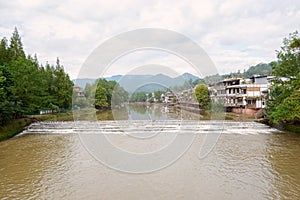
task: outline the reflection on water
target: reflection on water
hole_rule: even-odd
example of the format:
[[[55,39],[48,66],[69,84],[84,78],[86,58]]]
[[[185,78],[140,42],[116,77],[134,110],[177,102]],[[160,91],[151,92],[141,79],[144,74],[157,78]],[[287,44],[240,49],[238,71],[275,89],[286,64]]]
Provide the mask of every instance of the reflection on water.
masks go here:
[[[168,106],[162,106],[158,104],[151,104],[153,105],[144,106],[146,105],[132,106],[133,105],[128,106],[127,111],[128,109],[128,115],[130,120],[160,120],[175,119],[179,117],[177,116],[170,116],[170,114]]]
[[[251,122],[224,122],[225,129],[213,151],[204,159],[198,159],[199,149],[205,136],[201,133],[210,133],[209,127],[217,128],[221,122],[215,121],[203,121],[189,127],[189,131],[197,131],[196,139],[186,154],[171,166],[153,173],[136,175],[118,172],[107,167],[96,161],[81,144],[80,140],[76,133],[82,131],[93,131],[99,127],[118,145],[122,148],[145,151],[151,150],[168,141],[152,139],[153,144],[143,145],[138,142],[133,142],[125,135],[119,134],[112,121],[103,121],[99,122],[80,122],[76,129],[73,122],[39,123],[33,124],[24,134],[9,140],[0,143],[0,199],[7,199],[150,199],[296,199],[300,199],[300,136],[296,134],[279,132],[264,125]],[[130,109],[131,116],[147,115],[156,118],[163,119],[171,114],[156,108],[139,107]],[[168,123],[173,123],[172,118]]]
[[[104,111],[95,111],[95,109],[86,109],[74,112],[73,116],[76,121],[79,120],[93,121],[98,120],[167,120],[171,119],[188,120],[196,120],[203,119],[204,116],[200,115],[200,113],[194,112],[189,112],[183,109],[180,109],[180,107],[163,105],[161,104],[150,104],[148,105],[127,105],[119,109],[108,110]],[[211,118],[215,119],[214,117],[206,116],[206,118],[211,119]],[[220,119],[224,119],[223,115]]]
[[[202,117],[199,113],[195,112],[189,112],[180,108],[180,107],[164,105],[160,104],[150,104],[148,105],[128,105],[121,109],[116,109],[112,111],[113,115],[112,114],[112,119],[117,120],[167,120],[171,119],[190,120],[198,120]]]

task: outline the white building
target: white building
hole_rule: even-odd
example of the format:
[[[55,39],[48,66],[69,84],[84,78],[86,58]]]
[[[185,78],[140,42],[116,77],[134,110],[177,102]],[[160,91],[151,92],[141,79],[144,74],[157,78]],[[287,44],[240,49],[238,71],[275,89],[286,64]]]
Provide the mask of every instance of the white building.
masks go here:
[[[235,78],[225,79],[221,81],[210,87],[210,96],[213,100],[221,102],[227,110],[231,110],[231,108],[241,108],[260,109],[266,107],[266,96],[268,93],[268,89],[270,86],[269,80],[275,77],[271,76],[253,76],[252,78],[248,79],[239,78]]]
[[[174,102],[175,100],[176,102],[176,95],[171,91],[169,91],[165,93],[164,96],[164,102],[168,104],[173,104]]]

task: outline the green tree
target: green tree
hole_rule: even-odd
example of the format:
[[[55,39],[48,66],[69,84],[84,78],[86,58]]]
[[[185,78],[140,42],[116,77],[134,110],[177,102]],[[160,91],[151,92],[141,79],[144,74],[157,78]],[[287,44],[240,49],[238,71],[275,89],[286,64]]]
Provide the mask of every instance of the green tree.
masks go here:
[[[60,107],[61,108],[70,108],[72,103],[72,93],[73,83],[70,79],[68,75],[64,71],[64,69],[62,65],[60,65],[60,62],[58,58],[57,59],[56,64],[54,72],[54,78],[57,92],[56,93],[56,105]]]
[[[290,34],[289,38],[285,38],[283,41],[283,45],[281,48],[281,50],[277,51],[277,57],[278,61],[272,63],[273,70],[273,74],[277,76],[284,77],[292,78],[296,76],[299,71],[299,48],[295,47],[293,41],[294,41],[299,37],[297,32]]]
[[[12,91],[14,96],[21,102],[23,110],[26,112],[35,112],[39,110],[40,108],[40,104],[41,100],[39,95],[40,93],[40,84],[38,83],[40,79],[39,78],[38,74],[39,74],[38,66],[31,60],[23,57],[19,57],[11,62],[10,67],[9,65],[9,70],[12,75],[14,82],[14,87]]]
[[[55,67],[51,66],[47,63],[45,67],[39,64],[37,57],[28,55],[27,58],[23,49],[23,45],[17,29],[15,28],[9,44],[4,37],[0,42],[0,125],[7,123],[14,118],[20,117],[23,113],[39,113],[39,111],[44,109],[57,110],[63,108],[67,108],[71,106],[72,94],[72,88],[73,84],[61,65],[60,64],[58,58]]]
[[[210,101],[209,96],[209,92],[208,87],[203,83],[201,83],[197,85],[195,89],[195,95],[198,102],[199,103],[199,107],[204,109],[208,109],[209,103]]]
[[[300,119],[300,92],[294,91],[292,94],[282,101],[283,102],[276,107],[275,107],[273,112],[272,113],[272,122],[276,124],[280,123],[278,122],[290,123],[288,122],[293,122]]]
[[[130,100],[132,102],[145,102],[147,100],[147,96],[145,92],[135,92],[131,95]]]
[[[247,78],[249,78],[253,76],[254,75],[270,75],[272,72],[272,68],[271,64],[259,63],[261,64],[254,65],[256,66],[251,66],[248,70],[243,73],[243,75]]]
[[[92,85],[88,83],[87,83],[83,91],[83,92],[86,98],[87,96],[87,98],[90,97],[92,90]]]
[[[22,57],[25,58],[25,53],[23,49],[23,45],[21,41],[21,37],[19,35],[17,28],[15,27],[13,34],[10,40],[10,44],[8,49],[10,56],[10,57],[12,60],[18,58],[18,57]]]
[[[165,93],[165,91],[159,90],[155,91],[154,90],[154,95],[155,99],[157,99],[160,103],[161,101],[161,95]]]
[[[46,103],[47,107],[50,103],[57,104],[58,104],[57,100],[56,100],[58,97],[57,93],[58,91],[58,86],[57,82],[58,80],[56,76],[56,68],[52,65],[48,65],[50,64],[46,63],[45,70],[45,76],[47,87],[47,93],[48,97]]]
[[[13,83],[11,75],[10,75],[5,66],[0,66],[0,125],[3,125],[9,122],[21,112],[20,104],[12,94],[11,90],[13,89]]]
[[[96,108],[107,108],[107,107],[120,105],[125,102],[128,101],[128,94],[124,89],[124,88],[119,85],[116,81],[108,81],[105,79],[98,79],[93,85],[87,84],[83,92],[87,100],[86,100],[88,105],[92,105],[94,104]],[[103,96],[105,93],[105,99]]]
[[[202,79],[197,79],[193,81],[191,86],[194,88],[194,87],[200,83],[204,83],[204,80]]]
[[[108,105],[109,106],[111,105],[112,97],[112,95],[114,88],[116,85],[117,84],[116,81],[108,81],[105,79],[99,79],[96,81],[97,87],[98,89],[98,85],[99,86],[103,87],[106,91],[106,97]]]
[[[300,82],[300,62],[299,55],[300,51],[299,40],[298,32],[295,32],[291,34],[290,33],[289,38],[285,38],[283,41],[283,45],[279,51],[277,51],[277,61],[272,63],[272,70],[274,75],[278,77],[273,80],[273,85],[270,89],[269,99],[267,103],[267,112],[270,119],[270,123],[278,124],[279,123],[295,123],[300,120],[299,116],[300,94],[299,96]]]
[[[120,106],[125,103],[128,102],[128,92],[122,87],[117,83],[116,83],[113,91],[112,92],[112,102],[111,102],[113,107],[118,106]]]
[[[5,37],[2,40],[1,38],[0,45],[0,65],[2,65],[3,66],[8,64],[10,60],[9,55],[7,40]]]
[[[100,109],[109,107],[108,106],[107,97],[107,93],[106,89],[99,85],[98,86],[95,93],[95,108]]]

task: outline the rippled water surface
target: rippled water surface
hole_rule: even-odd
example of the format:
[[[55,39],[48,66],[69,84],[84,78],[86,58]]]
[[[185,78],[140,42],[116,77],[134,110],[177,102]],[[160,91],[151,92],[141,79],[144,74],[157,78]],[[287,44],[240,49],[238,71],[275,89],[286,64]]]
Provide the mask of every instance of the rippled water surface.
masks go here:
[[[135,122],[135,127],[126,127],[125,132],[120,131],[120,123],[116,125],[115,121],[85,122],[50,122],[32,124],[27,130],[17,137],[0,143],[0,195],[1,199],[94,199],[232,199],[300,199],[300,136],[296,134],[280,132],[267,126],[253,122],[189,121],[182,134],[196,133],[196,137],[190,148],[177,162],[166,168],[155,172],[144,174],[132,174],[116,171],[107,167],[96,160],[83,146],[77,133],[85,132],[94,134],[101,129],[101,134],[106,134],[116,146],[132,151],[147,152],[154,150],[168,141],[174,131],[178,126],[178,121],[174,120],[152,122],[148,126],[144,120]],[[201,144],[206,134],[212,134],[222,126],[223,132],[212,152],[203,159],[199,159],[198,155]],[[160,130],[163,136],[158,140],[152,140],[149,144],[136,142],[126,136],[126,133],[143,130],[146,135],[149,128]]]

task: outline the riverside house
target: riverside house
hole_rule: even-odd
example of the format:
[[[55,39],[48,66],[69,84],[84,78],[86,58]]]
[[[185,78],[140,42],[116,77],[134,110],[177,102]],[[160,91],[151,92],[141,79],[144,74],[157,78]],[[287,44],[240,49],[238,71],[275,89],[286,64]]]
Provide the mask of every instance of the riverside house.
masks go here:
[[[214,84],[209,87],[210,94],[210,98],[223,104],[227,111],[239,113],[250,114],[254,114],[266,106],[266,101],[267,95],[269,91],[269,87],[271,86],[270,80],[274,78],[274,76],[254,76],[249,79],[239,78],[235,78],[225,79]]]

